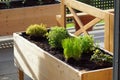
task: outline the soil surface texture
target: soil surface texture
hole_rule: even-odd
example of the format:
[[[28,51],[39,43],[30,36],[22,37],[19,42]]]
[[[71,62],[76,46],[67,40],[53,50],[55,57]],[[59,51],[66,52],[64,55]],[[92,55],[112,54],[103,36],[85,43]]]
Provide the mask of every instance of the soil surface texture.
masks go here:
[[[65,59],[63,53],[63,49],[59,49],[51,48],[49,44],[48,45],[48,40],[46,38],[30,37],[24,33],[22,33],[21,36],[22,36],[31,42],[36,44],[36,45],[44,50],[57,58],[61,60],[67,64],[71,65],[73,67],[78,70],[88,70],[86,71],[100,69],[105,68],[112,67],[112,65],[99,66],[93,62],[89,60],[91,59],[90,58],[93,53],[92,52],[88,53],[86,53],[81,57],[83,58],[77,61],[73,59],[72,58],[67,61]]]

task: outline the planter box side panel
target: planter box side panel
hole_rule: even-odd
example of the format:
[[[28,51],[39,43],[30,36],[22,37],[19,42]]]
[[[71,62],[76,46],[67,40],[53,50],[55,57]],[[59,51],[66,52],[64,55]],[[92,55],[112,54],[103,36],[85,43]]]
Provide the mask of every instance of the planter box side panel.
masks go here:
[[[114,69],[110,68],[107,68],[103,69],[91,71],[86,72],[81,75],[82,80],[112,80],[112,70]]]
[[[14,32],[25,31],[28,26],[32,24],[38,24],[42,23],[47,24],[48,28],[49,27],[57,25],[56,19],[56,15],[60,14],[60,4],[55,4],[51,5],[39,6],[32,7],[18,8],[12,9],[0,10],[0,17],[1,17],[0,21],[0,25],[2,29],[0,29],[0,35],[10,35]]]
[[[14,50],[15,62],[16,66],[22,69],[27,75],[36,80],[80,80],[79,71],[76,70],[59,60],[52,56],[46,52],[39,48],[35,45],[24,39],[18,35],[16,34],[14,34],[14,43],[15,41]]]

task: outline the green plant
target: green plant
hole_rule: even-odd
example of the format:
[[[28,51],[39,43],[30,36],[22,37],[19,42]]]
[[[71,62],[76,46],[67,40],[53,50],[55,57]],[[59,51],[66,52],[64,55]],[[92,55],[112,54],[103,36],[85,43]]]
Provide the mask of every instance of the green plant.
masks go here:
[[[50,31],[47,35],[48,40],[50,45],[51,45],[52,48],[62,48],[61,41],[62,43],[62,40],[68,37],[69,37],[68,31],[64,28],[62,27],[54,26],[56,27],[52,27]]]
[[[12,6],[10,4],[11,0],[0,0],[0,2],[4,2],[5,3],[7,7],[5,8],[10,8]]]
[[[41,25],[35,24],[33,25],[31,25],[27,28],[26,33],[27,34],[31,36],[40,37],[44,37],[47,32],[46,25],[44,24],[39,24]]]
[[[88,35],[84,35],[79,37],[81,40],[81,44],[82,48],[81,46],[83,53],[86,53],[93,50],[94,48],[94,40],[92,36]]]
[[[83,47],[79,44],[81,44],[81,40],[78,38],[66,38],[68,39],[64,39],[62,42],[62,46],[64,50],[64,56],[66,59],[67,60],[70,58],[74,58],[76,60],[80,59],[80,58],[82,54],[82,48],[80,47]]]
[[[94,52],[94,54],[92,55],[90,60],[101,66],[105,64],[103,63],[108,63],[112,64],[113,58],[113,57],[107,54],[104,54],[100,49],[96,49]]]
[[[62,41],[62,45],[64,50],[64,55],[67,60],[70,58],[73,58],[77,60],[80,59],[82,54],[85,53],[92,51],[94,48],[94,42],[93,37],[88,35],[84,35],[84,36],[77,37],[65,39]]]

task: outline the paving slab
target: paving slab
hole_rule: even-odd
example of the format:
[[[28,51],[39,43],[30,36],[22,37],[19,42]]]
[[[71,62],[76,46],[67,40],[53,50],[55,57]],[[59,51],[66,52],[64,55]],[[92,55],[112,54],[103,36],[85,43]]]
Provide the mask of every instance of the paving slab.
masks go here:
[[[15,66],[14,67],[14,63],[12,59],[11,61],[6,61],[0,62],[0,75],[7,74],[17,73],[17,70]]]
[[[13,56],[14,58],[13,53],[13,48],[6,48],[4,49],[0,49],[0,62],[5,61],[13,60]]]
[[[4,49],[0,49],[0,80],[18,80],[18,76],[17,69],[14,65],[14,59],[13,48],[2,48]],[[26,75],[25,74],[24,80],[33,80],[31,78]]]

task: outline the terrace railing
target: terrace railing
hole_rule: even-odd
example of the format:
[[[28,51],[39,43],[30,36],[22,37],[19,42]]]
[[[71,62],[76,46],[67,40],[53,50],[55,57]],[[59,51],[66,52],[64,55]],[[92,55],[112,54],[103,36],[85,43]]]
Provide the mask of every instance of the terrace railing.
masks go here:
[[[113,24],[114,20],[114,13],[113,15],[114,10],[113,9],[107,10],[103,10],[92,6],[75,0],[61,0],[61,15],[58,15],[57,18],[58,25],[66,27],[66,16],[67,18],[70,17],[74,18],[74,19],[77,23],[79,25],[79,29],[76,30],[74,34],[77,35],[79,35],[83,33],[85,34],[89,34],[88,31],[89,27],[90,28],[102,20],[104,20],[105,24],[104,31],[105,29],[104,38],[104,45],[105,49],[109,50],[109,51],[113,52],[113,32],[114,34],[113,30],[114,32],[113,28],[114,22]],[[79,18],[82,16],[89,16],[87,15],[95,17],[87,23],[85,24],[83,24],[82,20]],[[67,15],[66,14],[66,8],[68,8],[70,10],[71,14]],[[76,10],[83,12],[81,13],[76,13],[75,9]]]

